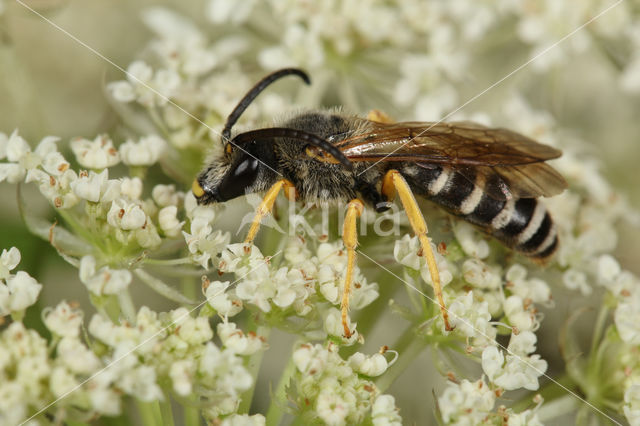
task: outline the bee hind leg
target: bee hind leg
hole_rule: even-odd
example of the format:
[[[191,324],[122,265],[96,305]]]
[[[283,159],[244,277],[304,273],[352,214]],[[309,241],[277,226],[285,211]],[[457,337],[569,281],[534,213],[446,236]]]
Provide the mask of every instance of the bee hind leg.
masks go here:
[[[249,246],[255,238],[259,229],[262,219],[271,212],[273,211],[275,201],[281,189],[284,190],[286,196],[292,201],[296,199],[295,187],[292,182],[286,179],[280,179],[270,187],[256,210],[254,218],[244,242],[247,246],[246,250],[250,250]]]
[[[374,109],[369,111],[367,115],[367,119],[371,121],[387,124],[390,124],[396,122],[389,115],[382,111],[377,109]]]
[[[344,223],[342,236],[343,242],[347,251],[347,268],[345,276],[345,280],[341,304],[341,317],[344,330],[344,336],[349,339],[352,334],[349,328],[348,310],[349,306],[350,289],[356,260],[357,232],[357,218],[361,216],[364,206],[362,201],[356,198],[350,201],[348,205]]]
[[[427,236],[428,229],[426,223],[413,194],[408,184],[400,172],[392,169],[387,172],[383,178],[382,191],[383,195],[389,200],[393,200],[397,192],[412,227],[421,244],[422,254],[424,256],[431,276],[434,293],[437,299],[443,319],[446,330],[450,332],[453,328],[449,323],[447,310],[442,295],[442,289],[437,265],[434,254]]]

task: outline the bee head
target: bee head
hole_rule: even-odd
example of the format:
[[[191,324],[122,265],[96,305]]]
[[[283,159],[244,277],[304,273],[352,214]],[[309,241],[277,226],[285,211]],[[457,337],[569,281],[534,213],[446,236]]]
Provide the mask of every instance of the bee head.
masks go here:
[[[209,204],[215,202],[224,202],[243,195],[264,190],[274,183],[277,175],[275,171],[275,156],[272,145],[251,142],[240,146],[230,143],[225,144],[224,153],[216,155],[194,181],[192,186],[192,190],[199,204]]]
[[[268,189],[276,180],[278,176],[276,169],[277,164],[274,145],[279,138],[290,138],[325,151],[349,170],[353,168],[351,162],[332,144],[314,134],[290,128],[269,128],[250,131],[239,134],[231,139],[231,129],[241,115],[256,97],[269,85],[281,78],[290,75],[296,75],[309,85],[310,79],[304,71],[294,68],[285,68],[268,75],[256,84],[241,100],[229,116],[221,134],[223,145],[225,143],[224,154],[214,157],[193,183],[192,190],[199,204],[206,204],[226,201],[248,193],[257,192]]]

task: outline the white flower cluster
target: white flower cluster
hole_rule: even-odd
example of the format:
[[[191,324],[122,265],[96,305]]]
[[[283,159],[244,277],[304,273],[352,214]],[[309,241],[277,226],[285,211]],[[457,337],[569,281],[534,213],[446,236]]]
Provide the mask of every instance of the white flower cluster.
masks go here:
[[[183,231],[182,232],[193,261],[199,264],[204,268],[208,267],[210,261],[217,262],[217,256],[228,244],[230,239],[230,235],[219,230],[214,230],[213,226],[216,216],[216,208],[209,206],[197,206],[195,198],[191,193],[185,199],[185,210],[190,222],[189,232]]]
[[[537,417],[536,409],[523,411],[519,414],[502,406],[493,411],[497,397],[497,392],[481,379],[474,382],[464,379],[459,382],[449,382],[448,386],[438,400],[438,405],[443,423],[449,425],[487,425],[502,424],[508,419],[508,425],[520,425],[541,426],[542,424]]]
[[[527,278],[527,271],[522,265],[514,263],[504,273],[500,265],[483,261],[478,257],[443,256],[433,247],[444,287],[444,294],[454,335],[463,337],[467,343],[467,352],[482,353],[482,362],[484,370],[493,385],[504,390],[515,390],[521,388],[536,390],[538,386],[538,378],[545,373],[548,364],[537,355],[531,355],[535,350],[536,336],[534,332],[538,329],[540,319],[536,312],[534,303],[549,303],[551,298],[550,290],[546,282],[538,278]],[[414,274],[419,271],[425,281],[430,282],[429,271],[423,258],[418,256],[420,246],[417,238],[406,235],[395,243],[394,252],[395,259]],[[488,248],[485,241],[481,239],[465,224],[455,224],[454,231],[459,247],[470,256],[488,256]],[[511,341],[506,355],[497,348],[498,327],[510,326],[512,330]],[[439,329],[444,333],[444,326],[439,311],[431,311],[430,315],[437,315],[436,320]]]
[[[218,347],[212,342],[213,332],[206,317],[193,318],[186,309],[181,308],[164,314],[158,314],[143,306],[138,313],[133,324],[115,324],[101,315],[94,315],[87,330],[98,343],[89,348],[81,339],[82,312],[63,301],[54,309],[47,310],[44,315],[44,323],[54,337],[55,352],[42,337],[19,322],[14,322],[0,334],[0,346],[4,348],[0,357],[0,424],[16,424],[59,397],[65,397],[56,404],[83,410],[89,413],[115,415],[122,413],[122,394],[133,396],[142,401],[163,401],[165,397],[160,383],[170,383],[173,392],[181,396],[188,396],[196,392],[201,393],[205,416],[212,419],[234,413],[239,402],[239,394],[252,385],[253,379],[243,365],[242,356],[252,354],[265,348],[264,340],[252,333],[246,336],[231,323],[222,323],[218,327],[223,347]],[[58,409],[59,416],[66,415]]]
[[[290,312],[302,317],[314,318],[319,310],[324,319],[324,327],[327,334],[341,339],[344,332],[341,324],[340,311],[333,306],[340,306],[347,260],[346,252],[341,243],[318,243],[314,254],[308,247],[308,243],[300,237],[290,237],[284,252],[284,263],[277,267],[272,264],[273,260],[264,257],[258,248],[254,246],[249,247],[242,243],[228,245],[222,253],[218,267],[221,272],[236,274],[237,281],[232,288],[225,292],[231,283],[217,281],[208,283],[205,293],[209,304],[222,316],[233,316],[240,312],[244,304],[254,305],[263,312],[279,315],[283,312]],[[354,272],[353,286],[350,298],[350,305],[353,310],[361,309],[373,302],[378,296],[377,284],[368,282],[357,267]],[[358,340],[355,332],[349,342]]]
[[[296,370],[292,383],[294,392],[291,396],[302,412],[309,410],[324,423],[332,425],[340,425],[362,423],[369,416],[374,425],[401,425],[401,419],[392,396],[380,394],[373,382],[360,378],[350,365],[362,365],[362,360],[371,359],[362,354],[357,353],[348,361],[344,361],[337,352],[338,347],[331,343],[326,347],[320,345],[302,344],[293,354],[293,360]]]
[[[43,286],[26,272],[22,271],[17,271],[14,275],[10,272],[16,268],[22,258],[20,252],[17,248],[13,247],[8,250],[3,249],[0,259],[0,319],[4,316],[15,313],[21,313],[27,308],[35,303]]]
[[[537,390],[539,386],[538,382],[538,378],[546,372],[547,366],[547,362],[541,359],[539,355],[528,355],[536,349],[537,336],[532,332],[526,331],[518,334],[512,334],[508,348],[508,355],[505,357],[501,351],[495,346],[489,346],[482,352],[482,363],[483,369],[491,382],[505,390],[512,390],[523,388],[530,390]]]
[[[157,382],[161,382],[163,377],[169,379],[174,393],[183,396],[189,396],[197,389],[205,395],[209,395],[205,404],[207,415],[216,417],[234,412],[238,402],[239,394],[252,385],[252,378],[243,366],[239,355],[252,353],[263,348],[263,342],[259,339],[255,339],[251,349],[233,340],[229,328],[235,329],[235,325],[226,325],[219,328],[224,347],[219,348],[211,342],[213,332],[206,317],[191,317],[188,311],[182,308],[160,315],[144,307],[138,313],[135,325],[124,324],[118,325],[99,315],[94,316],[89,325],[89,332],[110,348],[110,360],[117,361],[118,368],[114,368],[112,373],[102,376],[101,380],[107,385],[132,376],[118,370],[124,368],[130,370],[145,369],[148,378],[143,382],[132,381],[130,386],[137,386],[136,395],[146,395],[151,399],[155,394],[156,380],[148,377],[157,377]],[[118,359],[126,355],[124,362]]]
[[[545,0],[536,3],[536,7],[528,7],[524,2],[510,1],[502,2],[503,12],[512,14],[518,20],[516,24],[516,32],[519,39],[523,42],[532,46],[530,56],[535,57],[556,42],[566,36],[601,12],[605,12],[595,20],[588,31],[579,31],[572,35],[570,39],[551,50],[532,63],[533,70],[544,71],[552,66],[566,63],[573,55],[585,52],[594,44],[601,43],[605,40],[623,40],[629,38],[625,31],[631,23],[632,18],[631,7],[624,2],[617,3],[600,0],[595,0],[582,3],[578,5],[560,4],[551,0]]]

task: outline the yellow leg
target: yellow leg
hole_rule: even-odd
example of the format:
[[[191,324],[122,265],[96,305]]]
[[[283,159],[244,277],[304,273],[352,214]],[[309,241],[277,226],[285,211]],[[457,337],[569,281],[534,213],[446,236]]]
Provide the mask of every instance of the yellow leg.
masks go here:
[[[342,236],[345,247],[347,251],[347,267],[341,305],[342,323],[344,330],[344,336],[349,339],[352,334],[348,325],[348,316],[350,289],[353,276],[353,271],[355,266],[357,239],[357,219],[362,213],[364,206],[362,202],[358,199],[354,199],[349,202],[343,226],[343,232]]]
[[[271,186],[257,209],[252,223],[246,238],[245,239],[245,243],[250,244],[252,243],[259,229],[262,219],[273,210],[274,203],[281,189],[284,189],[285,193],[290,200],[291,198],[290,194],[294,194],[295,188],[291,182],[285,179],[281,179]]]
[[[391,117],[384,112],[376,109],[372,109],[367,115],[367,119],[371,121],[387,124],[393,123],[394,121]]]
[[[423,254],[425,258],[432,280],[435,295],[438,301],[446,330],[452,330],[448,320],[448,315],[443,298],[439,274],[434,254],[431,248],[427,235],[427,225],[410,188],[405,180],[399,172],[395,170],[389,170],[383,179],[382,192],[389,200],[392,200],[397,192],[413,229],[421,244]]]

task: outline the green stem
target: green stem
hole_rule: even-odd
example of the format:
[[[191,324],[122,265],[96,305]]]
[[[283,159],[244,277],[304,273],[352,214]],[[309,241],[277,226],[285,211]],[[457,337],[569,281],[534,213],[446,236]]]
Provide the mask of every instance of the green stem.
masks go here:
[[[381,376],[375,381],[377,387],[381,392],[385,392],[391,385],[419,355],[428,343],[421,337],[416,335],[414,327],[410,325],[391,348],[397,351],[399,355],[395,363]]]
[[[118,295],[118,299],[121,311],[127,321],[131,323],[135,323],[136,314],[136,310],[129,290],[128,288],[121,291]]]
[[[262,350],[250,356],[246,366],[253,379],[253,384],[249,389],[242,393],[240,400],[240,404],[237,412],[243,414],[248,413],[251,407],[260,369],[265,351]],[[272,327],[260,325],[257,329],[256,333],[260,336],[268,339]]]
[[[162,425],[162,417],[160,409],[157,401],[151,402],[144,402],[138,400],[136,403],[141,420],[141,424],[148,425],[146,426]]]
[[[192,404],[183,404],[183,410],[184,426],[201,426],[201,420],[200,411],[196,405]]]
[[[591,344],[591,348],[590,353],[594,354],[599,343],[602,337],[608,314],[608,308],[606,304],[602,304],[599,310],[598,316],[595,324],[594,331]]]
[[[102,296],[104,303],[103,307],[105,312],[114,324],[119,324],[120,317],[121,311],[119,303],[116,302],[116,298],[113,296]]]
[[[174,420],[171,405],[171,401],[169,396],[165,393],[165,401],[159,403],[161,419],[163,425],[168,426],[174,426]]]
[[[271,425],[276,425],[281,424],[282,417],[284,414],[284,408],[287,403],[286,387],[288,386],[296,370],[293,360],[293,355],[291,354],[288,363],[281,376],[275,391],[272,396],[271,403],[266,416],[266,424]],[[294,344],[294,349],[298,345]]]

